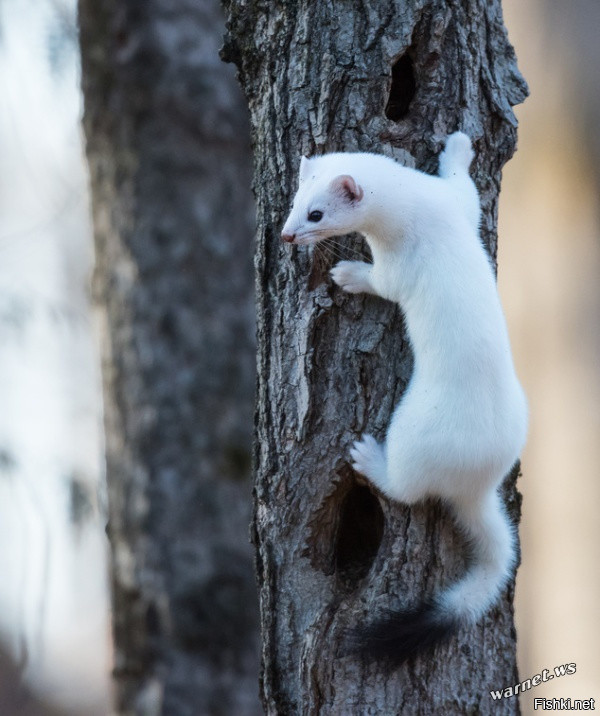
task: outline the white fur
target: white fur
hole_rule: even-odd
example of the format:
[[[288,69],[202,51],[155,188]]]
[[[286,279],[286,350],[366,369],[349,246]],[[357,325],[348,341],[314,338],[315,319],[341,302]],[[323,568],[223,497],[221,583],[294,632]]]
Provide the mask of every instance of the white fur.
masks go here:
[[[466,576],[439,596],[438,604],[462,621],[472,622],[480,617],[498,597],[511,574],[515,559],[515,540],[497,489],[519,456],[526,438],[527,404],[513,367],[508,335],[491,265],[479,238],[480,199],[468,172],[474,151],[466,134],[451,134],[440,158],[440,176],[434,177],[400,165],[387,157],[371,154],[338,153],[303,160],[300,184],[283,231],[287,240],[301,245],[356,231],[364,235],[372,251],[374,264],[344,260],[331,270],[332,279],[346,291],[372,293],[402,305],[415,358],[413,377],[391,420],[384,446],[366,434],[350,451],[354,467],[390,498],[409,504],[437,495],[452,505],[457,521],[473,544],[474,562]],[[351,177],[359,191],[354,197],[340,189],[340,176]],[[322,210],[323,218],[317,222],[307,221],[309,213]]]

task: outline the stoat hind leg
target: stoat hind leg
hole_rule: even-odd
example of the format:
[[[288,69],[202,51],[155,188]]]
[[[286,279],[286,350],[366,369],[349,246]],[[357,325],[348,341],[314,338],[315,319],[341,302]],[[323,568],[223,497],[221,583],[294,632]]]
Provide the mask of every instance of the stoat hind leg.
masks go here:
[[[352,460],[352,465],[355,470],[366,477],[379,489],[385,494],[389,494],[387,463],[384,447],[375,440],[371,435],[365,434],[360,441],[355,441],[350,453]]]
[[[394,465],[390,465],[385,446],[377,442],[371,435],[365,434],[361,440],[355,442],[350,452],[353,468],[358,472],[366,477],[388,498],[409,505],[419,501],[426,496],[418,480],[404,480],[405,475]]]

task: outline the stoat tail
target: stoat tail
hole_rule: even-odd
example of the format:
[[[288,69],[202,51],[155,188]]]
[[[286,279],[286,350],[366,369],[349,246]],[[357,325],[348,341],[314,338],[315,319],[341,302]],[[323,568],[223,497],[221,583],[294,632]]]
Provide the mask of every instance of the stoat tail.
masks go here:
[[[478,192],[469,174],[469,168],[474,157],[474,152],[471,141],[467,135],[461,132],[456,132],[448,136],[445,147],[439,158],[439,176],[449,182],[456,194],[458,199],[463,206],[473,227],[478,231],[480,220],[480,204]]]
[[[355,647],[365,658],[385,660],[394,667],[399,666],[410,657],[427,650],[449,638],[462,626],[475,623],[497,600],[510,577],[515,561],[515,543],[514,532],[498,494],[495,490],[478,500],[454,503],[455,516],[471,546],[472,558],[470,568],[462,579],[435,597],[409,610],[387,613],[374,623],[356,631],[352,640]]]

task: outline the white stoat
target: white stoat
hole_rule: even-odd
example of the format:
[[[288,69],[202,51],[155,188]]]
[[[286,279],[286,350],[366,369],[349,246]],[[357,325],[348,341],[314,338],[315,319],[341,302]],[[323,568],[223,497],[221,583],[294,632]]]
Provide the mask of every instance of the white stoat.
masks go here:
[[[390,498],[409,505],[428,497],[440,497],[451,506],[454,516],[472,546],[473,559],[465,576],[440,594],[409,611],[387,615],[362,632],[366,652],[401,663],[412,654],[450,635],[459,625],[474,623],[497,601],[515,565],[515,537],[497,489],[518,458],[527,434],[527,404],[513,365],[508,335],[491,265],[479,237],[480,206],[477,191],[468,171],[474,153],[469,138],[460,131],[448,137],[437,177],[407,168],[384,156],[360,153],[337,153],[301,160],[299,187],[281,237],[292,244],[309,245],[330,237],[358,231],[365,236],[373,254],[373,264],[343,260],[330,271],[334,282],[350,293],[370,293],[401,304],[414,354],[414,371],[408,387],[394,413],[383,445],[367,434],[350,450],[354,467]]]

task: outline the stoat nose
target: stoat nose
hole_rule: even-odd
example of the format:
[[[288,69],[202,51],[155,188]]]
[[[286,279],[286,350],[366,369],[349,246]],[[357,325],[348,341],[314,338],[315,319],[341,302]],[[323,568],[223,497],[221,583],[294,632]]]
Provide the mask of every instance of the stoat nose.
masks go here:
[[[284,242],[289,243],[293,243],[295,238],[295,234],[291,234],[283,233],[281,235],[281,240]]]

